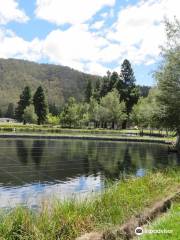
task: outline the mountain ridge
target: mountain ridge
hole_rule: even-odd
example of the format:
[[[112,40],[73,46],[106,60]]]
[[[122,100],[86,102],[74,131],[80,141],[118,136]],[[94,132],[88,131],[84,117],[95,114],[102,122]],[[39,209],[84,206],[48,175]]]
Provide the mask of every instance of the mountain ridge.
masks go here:
[[[49,103],[53,104],[55,103],[60,106],[71,96],[75,97],[78,100],[82,100],[84,96],[84,91],[89,80],[96,81],[100,76],[93,75],[81,72],[72,68],[65,66],[51,64],[41,63],[36,63],[36,62],[18,59],[11,59],[13,58],[6,59],[0,58],[0,108],[4,111],[6,110],[9,103],[13,103],[16,104],[19,98],[19,96],[25,86],[30,86],[33,93],[40,84],[45,89]]]

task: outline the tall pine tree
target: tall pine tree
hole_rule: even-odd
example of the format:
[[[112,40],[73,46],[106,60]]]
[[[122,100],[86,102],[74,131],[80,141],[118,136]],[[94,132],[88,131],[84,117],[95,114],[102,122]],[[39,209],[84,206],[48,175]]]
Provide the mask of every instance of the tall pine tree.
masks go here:
[[[85,92],[85,98],[86,102],[88,102],[89,104],[90,100],[90,99],[93,94],[93,88],[91,80],[88,80],[87,86]]]
[[[118,81],[119,77],[117,72],[113,72],[110,77],[109,81],[109,85],[108,90],[110,93],[115,87],[116,89],[116,85]]]
[[[108,76],[104,76],[102,82],[102,83],[100,91],[100,98],[104,97],[105,96],[106,96],[109,91],[109,77]]]
[[[120,78],[121,84],[119,82],[119,86],[121,85],[122,87],[122,89],[118,89],[121,97],[121,100],[125,101],[126,105],[126,110],[128,118],[130,113],[131,112],[134,105],[135,104],[137,103],[139,96],[139,90],[136,86],[135,83],[136,81],[133,70],[130,63],[127,59],[125,59],[122,64],[121,69]],[[126,128],[127,121],[124,121],[123,126],[123,128]]]
[[[45,96],[43,88],[40,86],[39,86],[36,91],[34,95],[33,100],[35,111],[36,114],[38,118],[38,124],[41,125],[39,124],[44,124],[47,118],[48,109]]]
[[[134,86],[135,84],[136,79],[135,78],[133,70],[130,63],[127,59],[125,59],[122,64],[121,67],[121,75],[120,73],[121,78],[127,87],[128,86]]]
[[[100,94],[101,86],[100,79],[98,79],[95,84],[95,87],[93,93],[93,98],[95,98],[99,103],[100,99]]]
[[[21,95],[20,94],[20,99],[18,103],[18,105],[15,111],[15,117],[18,121],[22,122],[23,120],[23,116],[25,108],[31,104],[31,90],[29,86],[26,86],[23,91]]]

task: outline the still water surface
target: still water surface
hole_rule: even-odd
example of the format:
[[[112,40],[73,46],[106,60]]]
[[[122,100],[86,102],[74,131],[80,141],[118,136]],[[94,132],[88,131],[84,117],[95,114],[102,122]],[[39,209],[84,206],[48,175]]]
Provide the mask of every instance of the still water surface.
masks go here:
[[[106,180],[114,180],[119,179],[123,176],[130,174],[137,176],[142,176],[149,170],[156,168],[164,168],[168,166],[175,166],[180,165],[180,157],[175,154],[168,155],[166,145],[157,144],[141,143],[112,142],[108,141],[64,140],[50,140],[0,139],[0,207],[5,207],[14,206],[18,204],[24,204],[33,207],[37,207],[40,202],[53,196],[62,199],[78,195],[82,195],[93,192],[102,190],[106,184]]]

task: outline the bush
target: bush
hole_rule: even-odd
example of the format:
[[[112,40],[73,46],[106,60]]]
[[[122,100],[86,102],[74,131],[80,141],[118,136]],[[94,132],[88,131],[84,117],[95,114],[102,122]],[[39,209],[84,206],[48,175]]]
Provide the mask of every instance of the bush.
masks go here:
[[[37,123],[37,116],[35,112],[34,107],[35,106],[31,105],[27,107],[26,107],[25,111],[24,109],[23,119],[25,123]]]
[[[50,112],[47,117],[47,123],[53,125],[59,125],[60,121],[60,120],[59,116],[53,116]]]

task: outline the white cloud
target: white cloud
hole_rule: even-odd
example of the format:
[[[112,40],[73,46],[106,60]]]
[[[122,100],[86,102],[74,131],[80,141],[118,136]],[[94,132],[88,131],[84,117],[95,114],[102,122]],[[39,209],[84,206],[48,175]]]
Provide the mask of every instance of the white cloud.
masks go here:
[[[98,21],[91,25],[92,30],[93,29],[97,29],[98,30],[102,28],[104,24],[104,20],[100,21]]]
[[[101,64],[96,62],[92,62],[88,63],[85,67],[85,71],[88,73],[98,75],[104,76],[108,70],[108,69]]]
[[[180,15],[179,11],[180,7],[180,3],[179,0],[149,0],[145,1],[141,0],[137,5],[130,5],[120,11],[118,17],[118,21],[114,24],[112,29],[107,34],[107,38],[118,42],[120,49],[125,49],[125,54],[127,58],[129,57],[131,61],[138,64],[143,63],[147,63],[155,61],[158,57],[160,52],[159,46],[163,44],[165,40],[165,36],[164,25],[163,21],[165,17],[172,20],[176,15],[180,20]]]
[[[109,14],[108,12],[103,12],[101,15],[102,18],[107,18]]]
[[[42,184],[37,181],[32,184],[27,184],[17,188],[6,188],[0,187],[0,207],[8,208],[13,207],[20,205],[25,204],[30,207],[37,206],[41,207],[44,200],[48,201],[48,200],[52,199],[52,195],[55,199],[59,199],[63,200],[67,199],[71,199],[75,197],[78,199],[83,197],[87,197],[90,193],[92,197],[92,192],[94,192],[98,189],[101,189],[103,184],[100,176],[95,177],[91,176],[86,177],[80,176],[68,181],[64,183],[59,183],[51,185],[52,184]]]
[[[17,58],[24,59],[32,61],[38,61],[43,58],[47,58],[50,62],[67,66],[71,67],[78,70],[87,72],[95,74],[100,74],[104,75],[107,70],[106,68],[96,62],[97,60],[98,53],[101,47],[105,46],[108,43],[102,38],[96,36],[88,31],[88,25],[80,25],[69,28],[67,31],[56,30],[52,31],[44,40],[40,40],[36,38],[31,41],[26,41],[15,34],[11,31],[7,30],[0,30],[0,58]]]
[[[25,59],[29,60],[36,61],[40,60],[42,56],[41,49],[42,51],[42,46],[41,42],[37,39],[36,38],[32,41],[30,42],[26,41],[21,38],[17,36],[11,31],[7,30],[2,30],[1,28],[0,33],[0,43],[1,41],[0,48],[0,57],[3,58],[13,58],[11,57]]]
[[[67,23],[74,24],[78,24],[83,23],[91,18],[100,10],[105,6],[109,6],[111,7],[115,4],[115,0],[36,0],[36,10],[35,12],[37,17],[59,25]]]
[[[82,23],[78,23],[85,21],[85,17],[78,12],[79,16],[76,21],[73,20],[77,14],[76,10],[73,16],[66,11],[67,18],[61,16],[60,19],[56,18],[59,24],[62,17],[64,22],[71,22],[76,23],[66,30],[57,29],[50,32],[43,40],[35,39],[29,42],[22,39],[11,32],[3,30],[0,31],[0,57],[17,57],[37,61],[43,58],[47,59],[53,63],[65,65],[86,72],[103,75],[106,73],[107,69],[103,64],[112,66],[112,62],[116,62],[115,66],[120,65],[124,58],[128,58],[133,64],[142,64],[149,65],[155,62],[159,57],[160,50],[159,45],[162,45],[165,38],[164,27],[163,20],[165,16],[171,19],[176,15],[180,19],[180,15],[178,11],[180,2],[176,0],[148,0],[142,1],[135,5],[129,5],[125,8],[120,10],[118,14],[118,18],[111,28],[105,28],[105,26],[99,29],[103,23],[103,21],[99,21],[95,22],[97,31],[95,32],[90,31],[92,25]],[[38,3],[42,5],[45,1],[39,0]],[[96,6],[96,10],[93,10],[94,14],[100,7]],[[45,2],[51,4],[53,0],[50,0]],[[106,1],[106,3],[112,3],[115,1]],[[58,11],[65,11],[62,4],[62,9]],[[88,1],[90,5],[94,0]],[[87,13],[88,18],[92,16],[92,12],[89,16]],[[61,3],[65,1],[57,1]],[[49,11],[51,14],[51,7]],[[99,1],[105,3],[105,1]]]
[[[11,21],[24,22],[25,22],[29,19],[26,15],[23,10],[19,9],[19,7],[17,1],[18,0],[0,0],[0,24],[5,24]]]
[[[103,38],[98,36],[94,33],[88,32],[88,26],[84,24],[73,26],[66,31],[56,30],[52,31],[46,38],[43,43],[43,54],[47,56],[53,62],[60,63],[64,65],[68,65],[74,68],[79,64],[81,71],[84,65],[87,65],[83,62],[94,62],[98,60],[99,51],[102,47],[106,46],[108,42]]]
[[[112,43],[108,42],[107,46],[100,51],[98,56],[98,60],[102,62],[109,63],[115,60],[117,61],[118,60],[122,58],[122,56],[124,56],[126,52],[124,48],[118,44],[116,43]]]
[[[152,64],[158,59],[160,51],[159,45],[162,45],[165,39],[164,25],[163,21],[165,16],[171,19],[175,16],[180,17],[178,10],[179,0],[155,0],[139,1],[139,3],[135,5],[129,5],[119,11],[118,18],[111,28],[107,29],[103,28],[104,21],[98,21],[89,27],[92,28],[96,28],[97,32],[95,33],[90,32],[88,24],[77,24],[88,19],[105,4],[113,5],[115,1],[98,1],[99,6],[92,1],[84,0],[87,4],[86,5],[81,5],[82,9],[88,9],[88,13],[84,14],[87,10],[81,11],[81,15],[76,9],[80,9],[80,0],[72,1],[78,5],[72,7],[74,13],[66,11],[67,5],[61,1],[62,7],[58,8],[58,2],[50,0],[48,1],[40,0],[36,3],[40,6],[39,11],[45,14],[45,6],[51,8],[46,11],[50,14],[43,17],[53,22],[53,17],[57,16],[52,10],[55,6],[60,12],[61,10],[68,15],[66,16],[58,13],[60,17],[55,19],[57,24],[68,22],[75,24],[66,31],[56,30],[49,34],[44,41],[43,50],[43,54],[47,56],[51,61],[59,63],[90,72],[101,74],[108,69],[105,69],[103,63],[115,62],[119,65],[125,57],[135,64]],[[49,13],[53,12],[53,16]],[[102,36],[104,32],[104,39]]]

